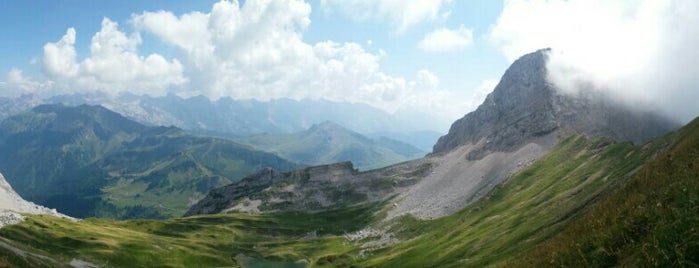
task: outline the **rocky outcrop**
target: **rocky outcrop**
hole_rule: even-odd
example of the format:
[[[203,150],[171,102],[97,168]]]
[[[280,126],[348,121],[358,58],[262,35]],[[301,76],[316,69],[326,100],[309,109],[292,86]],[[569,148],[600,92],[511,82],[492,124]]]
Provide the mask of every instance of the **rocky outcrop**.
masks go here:
[[[32,214],[42,214],[51,215],[59,217],[68,217],[58,212],[54,209],[50,209],[24,200],[17,194],[7,182],[2,174],[0,174],[0,227],[11,224],[15,224],[25,220],[21,213]]]
[[[328,165],[317,166],[289,172],[280,172],[267,168],[245,178],[238,182],[212,190],[207,196],[191,207],[185,216],[233,211],[255,213],[259,212],[283,210],[314,211],[329,209],[345,206],[381,201],[402,192],[430,172],[432,166],[431,161],[423,159],[365,172],[358,172],[350,162],[346,162]]]
[[[595,90],[582,91],[575,93],[564,93],[548,81],[546,65],[550,49],[544,49],[523,56],[514,62],[508,69],[494,90],[477,109],[452,124],[448,134],[440,138],[433,148],[433,153],[445,153],[464,145],[474,145],[484,141],[469,153],[468,159],[479,159],[492,152],[512,152],[536,138],[552,133],[558,136],[567,136],[573,134],[583,134],[591,136],[602,136],[618,140],[630,140],[637,143],[641,143],[677,128],[679,124],[656,114],[628,107]]]
[[[266,168],[256,173],[246,177],[236,183],[230,184],[226,186],[214,189],[209,192],[206,197],[196,203],[186,212],[185,216],[204,214],[211,214],[220,212],[228,208],[243,197],[252,195],[259,192],[284,179],[284,174],[270,168]]]

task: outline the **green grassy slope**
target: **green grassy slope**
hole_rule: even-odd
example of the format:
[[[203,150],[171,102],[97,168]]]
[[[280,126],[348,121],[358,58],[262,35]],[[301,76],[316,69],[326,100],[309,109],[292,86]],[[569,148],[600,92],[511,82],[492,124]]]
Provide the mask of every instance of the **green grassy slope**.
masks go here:
[[[332,122],[325,122],[313,126],[305,131],[288,134],[263,134],[246,137],[236,138],[235,141],[300,162],[309,165],[319,165],[349,161],[353,162],[354,166],[363,170],[382,167],[424,156],[425,153],[411,145],[385,138],[373,140],[347,129]]]
[[[645,166],[634,176],[602,199],[583,215],[575,220],[561,232],[510,264],[525,265],[535,267],[549,266],[590,267],[614,266],[637,267],[649,266],[662,267],[699,267],[699,118],[673,135],[672,140],[675,141],[668,150],[659,155],[657,159]]]
[[[191,136],[176,128],[158,127],[146,127],[99,106],[86,106],[70,107],[58,105],[42,105],[32,110],[7,119],[0,124],[0,170],[19,194],[29,200],[58,210],[74,217],[149,218],[178,217],[184,213],[191,202],[204,196],[210,189],[227,184],[264,167],[271,167],[288,170],[299,166],[275,155],[263,152],[226,140]]]
[[[237,266],[237,260],[262,263],[267,262],[293,263],[299,261],[314,265],[327,264],[331,262],[356,262],[353,245],[340,235],[362,228],[374,219],[376,209],[381,206],[374,204],[312,214],[290,212],[259,215],[232,214],[203,216],[166,220],[141,220],[119,221],[100,219],[88,219],[77,222],[46,216],[30,216],[25,222],[0,229],[0,241],[9,241],[21,249],[52,258],[57,262],[68,263],[73,258],[79,258],[96,264],[120,267],[192,267]],[[28,261],[39,262],[31,258],[22,258],[0,249],[0,263],[22,265]]]
[[[406,216],[393,222],[393,229],[402,237],[410,241],[374,251],[369,259],[363,261],[361,265],[389,267],[475,267],[491,265],[514,256],[520,252],[532,247],[561,230],[571,218],[580,213],[602,193],[620,181],[650,157],[664,142],[659,140],[642,148],[638,148],[629,143],[610,144],[604,140],[590,141],[582,136],[567,138],[548,154],[524,169],[493,190],[490,194],[459,212],[446,217],[430,221],[419,221]]]

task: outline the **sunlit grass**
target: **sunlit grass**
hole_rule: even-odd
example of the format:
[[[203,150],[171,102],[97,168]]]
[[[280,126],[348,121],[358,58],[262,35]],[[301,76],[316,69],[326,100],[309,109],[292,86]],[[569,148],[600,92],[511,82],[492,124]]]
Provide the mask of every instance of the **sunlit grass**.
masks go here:
[[[235,266],[237,254],[271,260],[292,261],[304,260],[311,264],[322,258],[326,263],[328,256],[341,256],[357,249],[341,235],[355,231],[372,221],[376,210],[381,205],[370,205],[312,214],[292,212],[259,215],[231,214],[212,215],[166,220],[141,220],[119,221],[92,218],[76,222],[49,216],[30,216],[22,223],[0,229],[0,236],[11,241],[16,246],[26,250],[55,258],[65,263],[76,257],[98,264],[104,264],[122,267],[177,266]]]
[[[608,144],[605,140],[590,141],[580,135],[565,140],[551,152],[494,189],[490,194],[463,210],[450,216],[430,221],[422,221],[404,217],[393,223],[397,232],[402,233],[403,239],[418,238],[388,248],[376,250],[371,257],[364,261],[362,265],[390,267],[427,267],[431,266],[474,267],[490,265],[512,257],[546,239],[561,230],[570,219],[580,213],[603,192],[613,186],[630,172],[649,158],[661,145],[659,141],[642,150],[629,143]]]
[[[645,266],[668,267],[699,267],[699,121],[696,121],[674,134],[673,139],[679,141],[668,150],[662,153],[652,162],[642,168],[632,179],[625,181],[610,194],[601,200],[587,213],[574,221],[560,233],[530,251],[516,261],[518,266],[526,265],[531,267],[552,266],[588,266],[593,267],[614,266],[640,267]]]

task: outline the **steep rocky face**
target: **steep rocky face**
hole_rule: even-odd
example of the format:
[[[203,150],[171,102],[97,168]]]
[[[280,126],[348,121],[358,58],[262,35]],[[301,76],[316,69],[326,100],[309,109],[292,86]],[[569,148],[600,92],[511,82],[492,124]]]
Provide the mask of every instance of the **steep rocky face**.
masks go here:
[[[474,111],[453,123],[448,134],[440,138],[434,147],[433,152],[438,153],[447,152],[459,146],[467,144],[474,144],[484,138],[488,139],[483,151],[487,149],[500,149],[520,143],[528,136],[538,136],[549,133],[556,129],[557,125],[553,116],[551,99],[553,91],[550,84],[546,82],[546,51],[539,51],[526,55],[515,61],[505,73],[493,92],[489,94],[483,103]]]
[[[593,90],[574,93],[563,93],[547,80],[547,72],[546,65],[549,49],[544,49],[522,56],[510,66],[495,89],[477,109],[453,123],[448,134],[440,138],[433,149],[433,153],[445,153],[463,145],[472,144],[480,144],[468,155],[468,159],[478,159],[494,151],[511,152],[526,144],[533,139],[553,132],[557,137],[578,133],[594,136],[603,136],[618,140],[629,140],[640,143],[679,127],[679,124],[651,112],[635,110],[612,100],[603,94]]]

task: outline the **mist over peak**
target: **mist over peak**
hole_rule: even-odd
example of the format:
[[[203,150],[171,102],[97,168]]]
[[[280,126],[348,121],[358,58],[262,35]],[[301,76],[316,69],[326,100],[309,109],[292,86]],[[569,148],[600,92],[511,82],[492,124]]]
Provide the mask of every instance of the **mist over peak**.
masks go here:
[[[699,68],[695,68],[699,60],[699,27],[699,18],[695,15],[699,13],[699,1],[651,1],[647,0],[627,2],[591,1],[507,1],[500,16],[490,32],[490,38],[502,51],[508,59],[512,60],[527,52],[543,47],[552,47],[547,65],[549,80],[564,92],[571,93],[589,90],[600,91],[631,106],[659,111],[684,123],[699,115],[699,107],[694,103],[699,97]]]
[[[676,128],[681,125],[649,108],[629,105],[627,101],[621,100],[603,88],[599,89],[592,83],[588,83],[584,80],[575,81],[577,87],[561,88],[556,80],[560,78],[550,72],[552,49],[541,49],[520,57],[508,68],[498,84],[477,109],[452,124],[448,134],[439,139],[433,150],[434,153],[444,153],[465,145],[472,145],[478,148],[469,154],[468,159],[478,159],[494,151],[513,151],[533,140],[544,136],[559,137],[575,134],[606,137],[616,140],[629,140],[635,143],[642,143]]]

